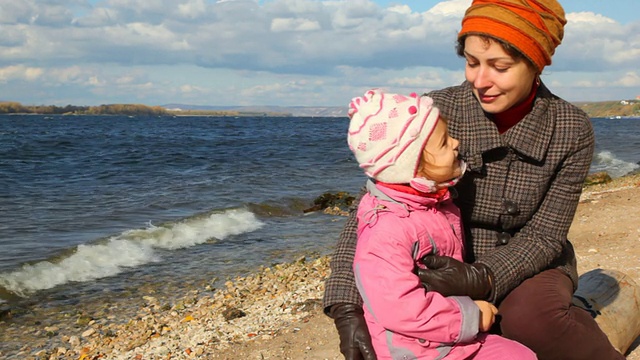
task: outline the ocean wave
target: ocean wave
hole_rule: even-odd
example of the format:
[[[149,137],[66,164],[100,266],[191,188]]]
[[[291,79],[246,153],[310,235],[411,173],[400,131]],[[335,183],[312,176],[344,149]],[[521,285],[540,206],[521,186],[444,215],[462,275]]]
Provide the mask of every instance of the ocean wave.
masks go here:
[[[83,282],[116,275],[127,269],[162,260],[158,250],[173,250],[190,247],[209,242],[222,240],[228,237],[254,231],[265,225],[254,214],[246,209],[229,209],[224,211],[203,214],[178,221],[157,226],[152,224],[143,229],[133,229],[94,243],[80,245],[73,251],[69,251],[52,259],[24,265],[18,270],[10,272],[0,273],[0,299],[4,291],[24,298],[37,291],[48,289],[71,282]]]
[[[592,172],[605,171],[613,178],[624,176],[640,168],[639,164],[622,160],[616,157],[614,153],[610,151],[602,151],[594,155],[594,160],[592,166]]]

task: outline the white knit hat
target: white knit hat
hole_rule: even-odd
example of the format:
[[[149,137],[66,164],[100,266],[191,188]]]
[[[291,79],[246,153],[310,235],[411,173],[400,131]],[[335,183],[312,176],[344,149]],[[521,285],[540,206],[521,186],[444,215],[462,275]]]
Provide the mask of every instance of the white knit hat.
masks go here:
[[[433,100],[426,96],[418,97],[415,93],[408,96],[396,94],[385,93],[378,89],[374,89],[365,93],[363,97],[353,98],[349,106],[349,116],[351,120],[348,132],[348,143],[358,162],[368,176],[383,182],[395,184],[410,184],[414,186],[416,174],[419,166],[423,149],[439,118],[439,110],[433,106]]]

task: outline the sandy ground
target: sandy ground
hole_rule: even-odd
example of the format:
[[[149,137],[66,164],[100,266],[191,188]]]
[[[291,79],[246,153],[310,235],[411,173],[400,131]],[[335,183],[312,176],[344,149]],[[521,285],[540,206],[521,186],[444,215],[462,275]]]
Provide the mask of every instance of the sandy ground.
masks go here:
[[[617,180],[608,184],[589,187],[584,192],[570,231],[569,236],[575,246],[580,273],[599,268],[619,270],[624,272],[640,285],[640,200],[640,175]],[[219,359],[343,359],[338,349],[339,338],[331,320],[318,309],[304,322],[293,324],[282,331],[280,335],[268,340],[258,340],[238,344],[232,348],[217,354]],[[640,360],[640,339],[638,337],[627,353],[627,359]]]

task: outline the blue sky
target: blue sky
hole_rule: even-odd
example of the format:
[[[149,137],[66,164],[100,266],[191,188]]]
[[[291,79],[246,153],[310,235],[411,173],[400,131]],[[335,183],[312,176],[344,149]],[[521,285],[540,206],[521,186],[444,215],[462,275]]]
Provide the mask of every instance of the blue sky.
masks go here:
[[[311,0],[34,0],[0,0],[0,101],[17,101],[27,105],[95,105],[113,103],[224,105],[343,106],[372,86],[398,92],[428,91],[462,82],[464,62],[454,54],[454,40],[469,0],[425,1]],[[545,69],[542,78],[552,91],[570,101],[594,101],[632,99],[640,94],[640,0],[561,0],[567,14],[564,40],[556,52],[553,64]]]
[[[624,24],[640,20],[638,10],[640,10],[640,5],[637,0],[570,0],[559,0],[567,13],[572,12],[593,12],[610,18]],[[441,1],[433,0],[423,0],[401,1],[403,2],[378,0],[373,2],[382,6],[389,6],[397,4],[405,4],[409,6],[415,11],[426,11]]]

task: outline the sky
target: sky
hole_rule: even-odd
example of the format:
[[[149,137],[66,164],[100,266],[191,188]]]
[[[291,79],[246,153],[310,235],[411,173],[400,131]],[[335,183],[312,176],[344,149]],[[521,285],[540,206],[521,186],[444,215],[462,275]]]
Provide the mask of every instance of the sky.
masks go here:
[[[459,84],[464,80],[464,61],[455,54],[455,41],[462,17],[471,0],[419,0],[407,1],[331,0],[0,0],[0,101],[16,101],[26,105],[94,105],[120,103],[163,105],[172,103],[215,106],[264,105],[293,106],[346,106],[350,99],[376,87],[399,93],[422,92]],[[570,101],[600,101],[634,99],[640,95],[640,0],[561,0],[568,21],[563,42],[557,49],[552,64],[543,70],[542,79],[555,94]]]

